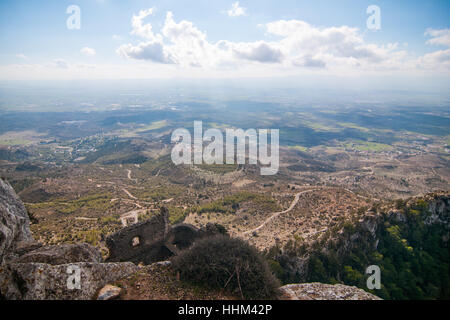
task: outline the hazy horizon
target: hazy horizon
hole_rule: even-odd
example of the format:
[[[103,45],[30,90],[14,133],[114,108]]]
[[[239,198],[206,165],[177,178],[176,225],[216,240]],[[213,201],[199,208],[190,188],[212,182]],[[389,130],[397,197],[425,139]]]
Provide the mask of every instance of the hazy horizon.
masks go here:
[[[300,1],[285,1],[275,4],[270,1],[193,1],[189,6],[175,1],[129,1],[125,3],[113,0],[84,1],[73,3],[66,1],[50,2],[3,1],[0,5],[0,80],[53,80],[58,81],[90,79],[107,80],[142,79],[161,79],[185,81],[212,79],[234,81],[238,79],[252,81],[270,79],[278,86],[278,79],[287,78],[322,88],[334,83],[349,89],[362,82],[366,88],[384,89],[405,88],[412,92],[421,87],[441,92],[450,83],[450,13],[448,1],[423,2],[419,1],[377,1],[376,6],[370,1],[322,1],[318,2]]]

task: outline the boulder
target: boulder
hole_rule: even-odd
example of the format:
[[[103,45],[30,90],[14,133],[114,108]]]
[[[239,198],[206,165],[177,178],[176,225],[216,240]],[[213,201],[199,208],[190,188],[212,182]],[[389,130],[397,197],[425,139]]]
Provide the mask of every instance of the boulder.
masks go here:
[[[52,246],[42,247],[24,254],[14,261],[16,263],[44,263],[52,265],[56,265],[83,262],[102,262],[102,257],[100,252],[97,248],[85,243],[78,244],[64,244]]]
[[[122,290],[122,289],[116,286],[111,285],[107,285],[101,289],[98,295],[97,300],[111,300],[116,299],[119,297]]]
[[[138,267],[132,263],[103,263],[81,262],[69,264],[54,265],[39,263],[12,263],[8,264],[7,269],[0,273],[0,290],[4,298],[14,300],[88,300],[95,299],[100,288],[104,287],[106,284],[111,283],[126,277],[138,271]],[[79,286],[74,282],[77,272],[79,272]]]
[[[38,249],[42,247],[43,246],[41,243],[34,241],[19,241],[16,245],[14,252],[16,255],[21,256],[27,253]]]
[[[281,300],[383,300],[376,296],[356,287],[353,287],[340,284],[332,285],[320,283],[305,283],[301,284],[294,284],[286,285],[280,288],[282,295]]]
[[[170,261],[162,261],[154,263],[150,266],[156,266],[167,267],[171,266],[172,262]]]

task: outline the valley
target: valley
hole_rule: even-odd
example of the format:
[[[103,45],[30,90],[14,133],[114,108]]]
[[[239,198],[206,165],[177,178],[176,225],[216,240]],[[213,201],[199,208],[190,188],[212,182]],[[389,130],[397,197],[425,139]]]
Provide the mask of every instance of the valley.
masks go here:
[[[91,114],[91,119],[72,122],[62,120],[73,115],[61,113],[56,116],[58,125],[49,124],[32,135],[29,131],[4,132],[3,137],[11,137],[0,145],[0,176],[10,182],[23,200],[31,218],[31,230],[36,240],[47,245],[86,242],[99,248],[105,258],[109,255],[105,240],[107,236],[127,225],[146,220],[158,213],[161,206],[169,208],[169,219],[172,224],[185,223],[201,228],[210,223],[222,225],[232,237],[243,239],[263,252],[271,252],[277,248],[288,248],[294,244],[308,247],[315,245],[346,224],[356,224],[363,220],[370,210],[391,201],[438,192],[448,192],[450,178],[449,153],[450,119],[445,109],[435,109],[436,126],[415,126],[415,118],[395,122],[395,127],[388,124],[388,118],[403,116],[380,109],[376,117],[370,112],[371,119],[387,118],[376,125],[365,126],[367,114],[359,109],[352,111],[358,115],[356,123],[341,123],[338,111],[301,109],[298,113],[291,111],[290,120],[280,127],[280,166],[278,174],[271,176],[261,176],[258,165],[174,165],[170,158],[170,133],[177,127],[189,127],[191,118],[202,118],[200,110],[185,108],[187,120],[172,112],[120,110],[114,118],[110,113]],[[273,128],[281,124],[276,119],[278,113],[254,112],[252,124]],[[213,118],[203,119],[205,126],[217,128],[225,127],[225,114],[219,113]],[[248,128],[248,124],[238,121],[231,126]],[[37,114],[32,117],[51,119],[48,113]],[[103,123],[101,131],[96,133],[95,122]],[[20,139],[30,139],[26,144]],[[306,122],[305,118],[315,119]]]

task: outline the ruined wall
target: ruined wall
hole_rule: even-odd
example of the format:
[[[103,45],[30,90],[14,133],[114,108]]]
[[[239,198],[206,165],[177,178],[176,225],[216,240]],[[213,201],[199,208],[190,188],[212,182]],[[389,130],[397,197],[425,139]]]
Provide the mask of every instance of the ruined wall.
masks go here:
[[[141,262],[148,263],[154,262],[155,259],[163,259],[169,257],[172,252],[163,246],[170,229],[168,218],[168,210],[163,208],[159,214],[148,220],[122,229],[110,236],[106,238],[106,243],[109,249],[109,256],[108,261],[131,261],[137,263]]]
[[[167,259],[176,254],[181,250],[185,249],[191,246],[197,239],[218,234],[219,230],[213,225],[208,225],[204,228],[198,229],[191,225],[187,224],[179,224],[171,227],[168,219],[169,213],[167,208],[161,208],[161,213],[146,221],[124,228],[113,234],[107,237],[106,242],[110,253],[107,261],[117,262],[118,261],[130,261],[136,263],[140,263],[149,264]]]

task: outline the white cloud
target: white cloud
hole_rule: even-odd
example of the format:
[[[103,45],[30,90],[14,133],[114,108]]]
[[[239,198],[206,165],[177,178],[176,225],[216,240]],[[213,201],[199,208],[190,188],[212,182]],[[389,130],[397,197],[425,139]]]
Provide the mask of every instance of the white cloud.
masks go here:
[[[21,54],[16,54],[16,57],[24,60],[28,60],[29,59],[25,54],[19,53]]]
[[[144,24],[144,19],[151,15],[153,15],[155,10],[154,8],[152,8],[145,10],[141,10],[138,15],[133,15],[131,23],[133,28],[131,33],[132,35],[136,35],[153,41],[160,40],[157,36],[154,35],[151,24]]]
[[[61,69],[68,69],[69,67],[69,63],[66,61],[62,59],[55,59],[49,66],[54,68]]]
[[[94,49],[87,47],[85,47],[80,50],[80,51],[83,55],[91,57],[91,56],[95,56],[96,55],[96,51]]]
[[[193,22],[185,20],[176,20],[172,12],[167,12],[164,23],[156,30],[150,20],[156,10],[152,8],[141,11],[131,18],[131,34],[135,40],[121,45],[116,50],[118,54],[128,60],[134,60],[134,63],[119,63],[113,66],[99,65],[81,65],[76,62],[70,64],[64,60],[58,59],[47,65],[18,65],[14,67],[0,66],[6,74],[24,78],[32,76],[31,70],[36,70],[35,76],[39,78],[44,72],[62,78],[78,77],[82,78],[99,77],[121,78],[202,77],[227,78],[242,77],[257,77],[319,75],[357,76],[373,75],[392,76],[396,74],[439,74],[450,75],[450,50],[440,50],[420,56],[413,56],[404,45],[395,43],[377,44],[367,42],[362,32],[356,28],[345,26],[318,27],[301,20],[279,20],[261,25],[265,32],[265,37],[254,41],[240,42],[223,39],[215,42],[208,40],[206,31],[199,29]],[[445,44],[446,31],[429,29],[425,33],[430,36],[429,44]]]
[[[347,26],[338,27],[320,28],[315,27],[303,21],[295,20],[279,20],[266,25],[268,33],[282,37],[279,43],[286,55],[298,66],[298,61],[305,61],[305,65],[326,66],[324,65],[343,64],[350,65],[357,61],[361,65],[377,64],[389,59],[393,52],[396,48],[396,44],[390,44],[386,46],[380,46],[365,43],[363,36],[356,28],[351,28]],[[320,62],[317,57],[321,57]]]
[[[122,36],[114,34],[112,37],[114,40],[118,41],[122,40]]]
[[[96,65],[86,64],[77,64],[73,67],[80,69],[96,69],[97,67]]]
[[[445,49],[447,50],[441,50],[426,54],[418,60],[418,66],[422,68],[429,69],[435,69],[437,68],[450,70],[450,49]]]
[[[236,2],[234,2],[231,7],[227,12],[228,16],[232,17],[236,17],[246,15],[246,8],[241,7],[238,1]]]
[[[297,20],[281,20],[272,22],[264,25],[268,34],[280,38],[275,41],[234,42],[223,40],[213,43],[208,41],[206,32],[199,30],[192,22],[184,20],[176,22],[172,13],[167,11],[165,22],[159,33],[154,32],[152,25],[142,20],[153,13],[153,9],[139,11],[138,15],[133,16],[131,33],[145,39],[136,45],[132,44],[125,44],[119,47],[117,51],[123,57],[140,60],[148,60],[156,63],[173,64],[185,67],[200,67],[208,69],[235,68],[247,67],[252,65],[267,66],[277,66],[281,68],[296,68],[335,69],[355,68],[359,70],[371,68],[376,69],[387,69],[398,68],[408,56],[406,52],[398,49],[397,44],[378,45],[366,43],[358,29],[346,26],[322,28],[315,27],[303,21]]]
[[[438,30],[429,28],[425,33],[426,36],[433,37],[425,43],[435,45],[441,45],[445,46],[450,47],[450,29],[442,29]]]
[[[252,43],[246,43],[236,44],[232,45],[233,53],[238,59],[242,59],[264,63],[280,63],[283,59],[283,55],[281,50],[270,44],[262,41]]]
[[[304,67],[311,68],[325,68],[326,66],[326,62],[320,58],[309,56],[308,55],[301,58],[293,61],[294,66]]]
[[[170,44],[166,46],[175,63],[184,66],[201,66],[210,65],[215,58],[214,56],[217,52],[214,46],[208,42],[206,34],[198,29],[190,21],[183,20],[178,23],[174,21],[172,12],[168,12],[166,15],[166,19],[161,33]]]
[[[54,59],[52,62],[45,65],[23,65],[21,66],[26,66],[34,68],[43,68],[58,69],[62,71],[72,71],[78,69],[94,69],[97,67],[96,65],[79,63],[70,63],[63,59]]]
[[[445,50],[440,50],[426,54],[422,57],[418,58],[417,66],[422,69],[431,69],[450,70],[450,48]],[[425,36],[429,36],[431,38],[425,43],[432,45],[439,45],[443,46],[450,47],[450,29],[434,29],[430,28],[425,31]]]
[[[132,28],[131,34],[139,36],[147,40],[144,41],[135,46],[131,44],[126,44],[121,46],[117,49],[117,53],[122,56],[128,58],[140,60],[146,60],[158,63],[169,64],[174,64],[173,58],[167,47],[164,46],[162,34],[154,34],[152,26],[150,23],[144,24],[144,19],[153,14],[155,10],[154,7],[146,10],[141,10],[138,15],[134,15],[131,22]]]
[[[173,63],[172,59],[167,51],[164,47],[162,43],[149,41],[150,42],[142,42],[138,45],[134,46],[130,44],[124,45],[118,48],[117,52],[122,56],[128,58],[140,60],[147,60],[152,61],[158,63],[164,63],[169,64]]]

